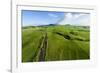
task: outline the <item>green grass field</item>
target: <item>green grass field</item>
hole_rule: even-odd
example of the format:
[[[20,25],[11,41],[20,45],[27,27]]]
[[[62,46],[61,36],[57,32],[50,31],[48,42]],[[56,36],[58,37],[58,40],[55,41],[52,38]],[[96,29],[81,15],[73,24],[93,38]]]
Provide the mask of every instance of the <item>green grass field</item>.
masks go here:
[[[28,27],[22,27],[22,62],[32,62],[49,61],[55,61],[72,60],[85,60],[90,58],[90,32],[89,27],[83,26],[79,26],[63,25],[58,25],[54,26],[40,26],[30,27],[32,26]]]

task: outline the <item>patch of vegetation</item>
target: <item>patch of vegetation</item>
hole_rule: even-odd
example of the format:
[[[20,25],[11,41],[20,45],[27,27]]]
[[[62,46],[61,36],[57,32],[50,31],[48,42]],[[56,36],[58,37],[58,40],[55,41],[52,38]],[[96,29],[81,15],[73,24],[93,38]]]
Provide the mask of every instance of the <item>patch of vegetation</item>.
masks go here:
[[[61,25],[54,25],[56,26],[49,25],[51,26],[37,26],[33,27],[29,26],[29,27],[22,28],[22,62],[38,62],[40,57],[38,56],[40,56],[40,52],[44,54],[44,47],[45,49],[45,61],[52,61],[69,60],[79,60],[83,59],[81,60],[89,59],[90,57],[90,34],[89,27],[78,26],[64,25],[59,26]],[[43,40],[46,38],[42,38],[46,35],[44,34],[47,34],[46,44],[43,45]],[[42,48],[42,52],[41,52],[41,48]]]

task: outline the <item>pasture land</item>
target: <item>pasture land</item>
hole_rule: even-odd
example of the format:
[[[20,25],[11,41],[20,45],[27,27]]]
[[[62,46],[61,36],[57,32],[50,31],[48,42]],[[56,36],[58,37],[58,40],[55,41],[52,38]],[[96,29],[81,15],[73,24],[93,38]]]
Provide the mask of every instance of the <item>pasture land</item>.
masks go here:
[[[36,26],[22,27],[22,62],[32,62],[49,61],[60,61],[67,60],[65,61],[70,60],[85,60],[90,58],[90,28],[87,26],[80,26],[64,25],[52,25],[48,26]]]

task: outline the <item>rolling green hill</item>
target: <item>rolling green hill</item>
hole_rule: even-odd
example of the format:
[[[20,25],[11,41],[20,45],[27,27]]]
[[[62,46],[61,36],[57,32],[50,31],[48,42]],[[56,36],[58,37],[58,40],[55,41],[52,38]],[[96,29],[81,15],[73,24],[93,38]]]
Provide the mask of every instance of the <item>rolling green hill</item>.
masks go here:
[[[90,57],[90,32],[89,27],[83,26],[75,26],[67,25],[69,26],[65,25],[56,25],[54,26],[44,26],[28,27],[22,27],[22,62],[32,62],[49,61],[58,61],[62,60],[60,61],[67,60],[82,60],[89,59]]]

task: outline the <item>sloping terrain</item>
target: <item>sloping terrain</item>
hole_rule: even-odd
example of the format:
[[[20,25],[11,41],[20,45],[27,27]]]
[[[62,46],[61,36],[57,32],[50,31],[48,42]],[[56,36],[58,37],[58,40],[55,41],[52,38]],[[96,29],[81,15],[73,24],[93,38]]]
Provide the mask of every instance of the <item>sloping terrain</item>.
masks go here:
[[[32,27],[22,28],[22,62],[32,62],[47,61],[51,61],[68,60],[80,60],[89,59],[90,57],[90,39],[89,35],[90,35],[89,27],[79,26],[72,26],[62,25],[58,25],[56,26],[44,26]]]

